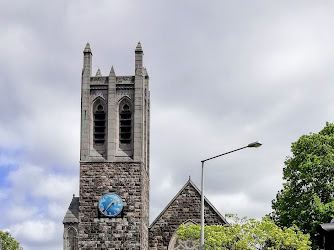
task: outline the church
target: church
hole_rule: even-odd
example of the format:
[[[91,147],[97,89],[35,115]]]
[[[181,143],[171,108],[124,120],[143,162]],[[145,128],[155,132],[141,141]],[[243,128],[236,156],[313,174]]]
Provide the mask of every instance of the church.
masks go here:
[[[122,76],[117,76],[112,66],[108,76],[102,76],[100,70],[92,77],[92,52],[88,42],[83,52],[83,64],[81,86],[81,122],[80,145],[80,180],[79,197],[73,197],[63,220],[64,227],[63,240],[64,250],[118,249],[163,249],[167,250],[186,249],[196,249],[191,242],[179,241],[176,236],[176,231],[181,224],[200,223],[200,204],[201,192],[190,179],[185,184],[153,222],[149,225],[150,151],[150,104],[149,75],[143,64],[143,51],[140,41],[135,49],[134,75]],[[205,225],[217,224],[222,225],[228,223],[225,219],[209,201],[205,198]]]

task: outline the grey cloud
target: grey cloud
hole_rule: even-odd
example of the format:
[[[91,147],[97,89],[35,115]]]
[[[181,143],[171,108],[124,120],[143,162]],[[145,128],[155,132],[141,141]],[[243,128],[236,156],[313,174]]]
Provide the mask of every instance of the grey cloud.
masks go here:
[[[250,2],[213,1],[209,2],[179,1],[158,2],[146,1],[101,1],[97,3],[90,1],[36,1],[4,2],[0,3],[0,45],[2,52],[0,63],[0,129],[1,147],[24,148],[18,161],[43,167],[46,175],[55,172],[64,178],[78,178],[80,103],[80,83],[82,64],[82,52],[86,42],[90,42],[93,54],[93,74],[99,67],[106,76],[113,64],[117,75],[131,75],[134,70],[134,49],[139,39],[144,49],[144,63],[150,75],[151,93],[151,220],[157,215],[184,184],[190,174],[196,185],[200,185],[200,160],[244,145],[255,140],[261,140],[264,146],[256,150],[248,149],[207,163],[205,175],[207,196],[215,199],[218,210],[225,212],[239,212],[250,217],[260,217],[269,212],[271,201],[280,187],[284,159],[290,152],[290,144],[303,134],[318,132],[333,115],[334,109],[332,75],[334,37],[332,33],[332,2],[279,2],[257,1]],[[49,218],[55,226],[53,237],[46,242],[22,240],[27,249],[45,248],[49,250],[51,245],[61,245],[61,219]],[[78,191],[64,191],[64,198],[50,198],[48,205],[57,200],[66,212],[69,200],[68,194]],[[8,220],[4,227],[21,228],[16,222]],[[233,207],[218,197],[226,197]],[[23,221],[22,230],[30,225]],[[32,200],[32,207],[39,205]]]

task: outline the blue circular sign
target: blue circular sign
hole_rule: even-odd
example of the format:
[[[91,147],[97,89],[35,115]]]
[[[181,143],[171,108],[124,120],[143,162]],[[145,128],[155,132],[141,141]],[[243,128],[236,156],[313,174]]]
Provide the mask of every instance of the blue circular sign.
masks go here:
[[[123,202],[120,196],[119,196],[115,193],[106,193],[108,194],[104,194],[100,199],[98,205],[99,211],[104,215],[108,217],[114,217],[116,216],[122,211],[123,207]]]

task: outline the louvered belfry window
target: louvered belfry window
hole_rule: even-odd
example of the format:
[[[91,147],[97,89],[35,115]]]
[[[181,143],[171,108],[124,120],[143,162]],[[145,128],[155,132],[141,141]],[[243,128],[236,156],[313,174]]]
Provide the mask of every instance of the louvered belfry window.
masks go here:
[[[132,119],[132,113],[128,104],[124,104],[121,108],[120,113],[120,132],[119,136],[120,140],[120,143],[125,144],[129,144],[131,143]]]
[[[94,142],[98,144],[102,144],[105,142],[106,118],[106,114],[102,105],[98,105],[98,106],[95,112],[94,113]]]

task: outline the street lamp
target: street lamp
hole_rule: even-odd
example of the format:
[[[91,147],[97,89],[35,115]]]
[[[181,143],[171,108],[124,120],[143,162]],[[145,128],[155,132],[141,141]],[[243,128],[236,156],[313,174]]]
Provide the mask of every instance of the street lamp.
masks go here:
[[[258,141],[251,143],[246,146],[227,152],[207,159],[201,161],[202,163],[201,185],[201,223],[200,242],[200,247],[199,249],[203,250],[204,248],[204,162],[214,159],[227,154],[247,148],[257,148],[261,146],[262,144]]]

